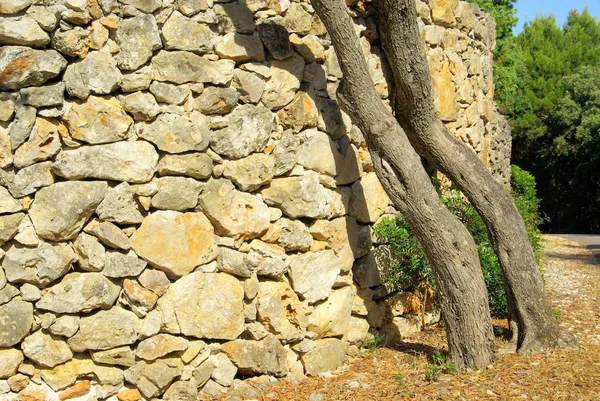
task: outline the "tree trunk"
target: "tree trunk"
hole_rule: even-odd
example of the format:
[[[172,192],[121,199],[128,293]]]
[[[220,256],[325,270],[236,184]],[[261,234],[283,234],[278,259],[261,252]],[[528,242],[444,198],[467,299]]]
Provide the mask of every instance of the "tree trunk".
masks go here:
[[[574,337],[560,329],[546,298],[536,259],[528,238],[525,225],[510,194],[495,180],[477,157],[475,153],[448,131],[436,113],[431,92],[431,80],[424,47],[418,28],[414,0],[379,0],[379,21],[384,49],[393,73],[395,84],[395,115],[416,151],[449,177],[469,199],[486,224],[492,244],[502,267],[509,308],[509,322],[513,336],[512,344],[522,355],[557,347],[572,347],[577,344]]]
[[[346,6],[343,0],[313,0],[312,5],[329,32],[345,78],[338,92],[339,105],[348,113],[364,135],[378,176],[389,197],[406,218],[423,247],[433,270],[440,297],[442,313],[446,326],[450,355],[458,369],[479,369],[486,366],[495,359],[495,347],[486,290],[475,244],[465,227],[446,209],[432,185],[419,157],[410,144],[404,132],[392,114],[387,110],[376,92],[368,71],[365,59]]]

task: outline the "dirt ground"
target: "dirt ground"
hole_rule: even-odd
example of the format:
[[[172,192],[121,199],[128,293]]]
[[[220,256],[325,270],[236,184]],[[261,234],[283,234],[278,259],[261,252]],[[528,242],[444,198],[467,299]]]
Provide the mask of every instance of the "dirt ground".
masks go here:
[[[467,373],[453,373],[442,367],[435,373],[434,355],[445,352],[444,328],[437,326],[430,327],[393,348],[383,345],[374,349],[364,349],[329,377],[308,378],[299,384],[282,381],[264,390],[259,400],[264,401],[346,401],[429,400],[600,400],[600,261],[581,245],[558,237],[546,236],[546,249],[543,263],[545,271],[544,276],[547,292],[562,328],[575,334],[579,340],[580,350],[560,351],[530,356],[502,355],[495,364],[482,371]],[[505,321],[494,321],[495,325],[507,327]],[[499,347],[504,340],[498,339]]]

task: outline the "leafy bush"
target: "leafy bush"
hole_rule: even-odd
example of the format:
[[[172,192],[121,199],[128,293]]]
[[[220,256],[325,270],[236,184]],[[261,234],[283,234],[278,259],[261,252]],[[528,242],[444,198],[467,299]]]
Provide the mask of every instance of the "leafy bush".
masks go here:
[[[385,218],[374,227],[375,235],[382,241],[388,243],[399,261],[396,266],[389,271],[384,278],[385,284],[394,290],[406,289],[406,282],[413,288],[417,288],[421,282],[432,284],[432,271],[424,252],[417,239],[404,217],[400,213],[395,219]],[[484,278],[488,292],[491,311],[496,316],[506,316],[508,312],[501,267],[489,240],[486,226],[474,207],[467,201],[460,191],[440,187],[439,191],[441,199],[448,208],[466,227],[472,236],[477,246]],[[540,201],[536,196],[535,181],[532,175],[513,165],[512,172],[512,188],[511,192],[518,209],[525,221],[530,241],[538,259],[541,251],[541,236],[537,227],[543,220],[540,216],[538,210]]]

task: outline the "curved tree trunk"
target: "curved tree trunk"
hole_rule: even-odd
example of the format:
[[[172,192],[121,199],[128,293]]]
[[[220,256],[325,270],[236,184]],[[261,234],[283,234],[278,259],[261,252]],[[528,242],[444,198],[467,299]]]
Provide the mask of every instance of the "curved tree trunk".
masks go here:
[[[338,92],[338,100],[364,134],[378,176],[390,198],[408,221],[423,247],[432,266],[440,295],[442,313],[446,326],[450,355],[458,369],[478,369],[486,366],[495,359],[495,345],[489,313],[486,290],[475,245],[467,230],[444,206],[432,185],[419,157],[410,144],[404,132],[392,114],[385,107],[375,90],[351,20],[343,0],[313,0],[312,5],[329,32],[344,75],[344,80]]]
[[[509,321],[513,336],[512,344],[521,353],[526,354],[557,347],[571,347],[577,345],[573,335],[560,330],[545,295],[535,256],[528,239],[526,228],[510,194],[494,179],[472,150],[450,133],[437,115],[431,93],[431,80],[423,42],[419,33],[414,0],[379,0],[379,21],[384,49],[394,75],[396,103],[395,115],[416,151],[449,177],[468,198],[479,213],[487,226],[491,241],[502,267],[509,308]]]

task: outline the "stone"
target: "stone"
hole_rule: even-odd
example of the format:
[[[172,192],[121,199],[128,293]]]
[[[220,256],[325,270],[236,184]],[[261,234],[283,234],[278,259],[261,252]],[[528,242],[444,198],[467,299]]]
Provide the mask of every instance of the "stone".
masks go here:
[[[184,351],[188,348],[188,339],[167,334],[159,334],[144,340],[139,343],[136,350],[136,357],[142,359],[150,361],[154,360],[167,355],[173,352]]]
[[[49,119],[38,117],[36,120],[28,140],[15,151],[13,163],[16,167],[20,168],[28,166],[40,161],[43,161],[51,158],[59,152],[61,147],[60,137],[66,130],[64,126],[54,119]]]
[[[23,247],[16,245],[12,245],[7,251],[3,261],[2,266],[5,272],[9,282],[20,283],[29,283],[43,288],[64,275],[70,268],[72,264],[76,259],[76,256],[69,244],[63,243],[52,244],[45,242],[41,242],[39,246],[35,248]]]
[[[218,252],[218,248],[215,242],[213,227],[207,218],[201,213],[181,213],[174,211],[157,211],[147,216],[140,227],[131,238],[131,247],[137,254],[153,266],[173,277],[180,277],[189,273],[199,266],[216,259]]]
[[[225,273],[204,273],[200,271],[196,271],[181,278],[171,285],[167,291],[158,301],[157,308],[162,315],[163,325],[163,331],[170,333],[201,338],[232,340],[238,337],[244,331],[243,297],[244,299],[243,288],[237,279]]]
[[[228,60],[211,61],[193,53],[184,51],[159,51],[157,55],[152,58],[153,79],[164,82],[165,81],[177,84],[181,84],[189,82],[206,83],[211,83],[217,85],[227,84],[232,79],[235,62]]]
[[[91,222],[87,224],[84,230],[87,233],[95,236],[105,245],[115,249],[128,250],[130,247],[130,242],[128,236],[115,225],[109,222],[101,222],[93,219]]]
[[[169,113],[160,114],[155,120],[149,123],[141,123],[138,127],[138,135],[142,138],[154,143],[159,149],[171,153],[181,153],[189,151],[204,151],[208,146],[211,135],[209,128],[207,117],[196,111],[180,115]]]
[[[364,257],[358,258],[353,268],[354,279],[361,289],[375,287],[383,284],[383,278],[402,261],[394,252],[390,245],[382,245],[373,249]],[[410,287],[410,277],[404,276],[402,277],[397,277],[395,286],[396,288],[388,288],[388,290],[402,289]]]
[[[23,208],[21,204],[17,199],[13,198],[7,189],[3,187],[0,187],[0,214],[15,213],[21,211]]]
[[[152,71],[151,66],[147,65],[142,67],[137,70],[129,72],[123,72],[121,79],[120,86],[123,91],[128,93],[143,90],[149,89],[151,83],[152,77]]]
[[[237,63],[251,61],[263,61],[265,57],[262,42],[257,38],[250,35],[247,35],[231,32],[225,35],[215,46],[215,51],[221,58],[233,60]]]
[[[32,247],[36,247],[40,244],[40,240],[35,231],[35,229],[29,217],[26,217],[21,220],[18,227],[18,234],[13,237],[18,242],[23,245]]]
[[[6,379],[15,375],[20,364],[23,362],[24,358],[23,354],[19,350],[12,348],[8,348],[6,349],[0,349],[0,379]]]
[[[264,185],[269,183],[273,179],[274,162],[273,158],[264,154],[256,153],[239,160],[227,161],[224,164],[223,176],[232,180],[241,191],[254,191]]]
[[[311,304],[329,297],[333,285],[342,268],[341,261],[332,250],[326,250],[318,252],[311,252],[304,254],[299,254],[290,256],[290,269],[289,274],[294,290],[301,295]]]
[[[203,185],[203,184],[191,178],[181,177],[163,177],[156,180],[158,191],[152,198],[151,206],[157,209],[183,211],[194,208],[198,202],[198,197]]]
[[[195,102],[198,110],[207,115],[216,114],[228,114],[237,104],[240,94],[233,88],[225,88],[210,86],[205,89]]]
[[[231,236],[240,239],[247,239],[257,237],[268,229],[270,222],[270,213],[268,208],[261,199],[256,196],[235,190],[232,182],[222,179],[211,179],[205,186],[199,200],[199,207],[208,217],[215,227],[215,232],[221,236]]]
[[[146,14],[122,20],[118,25],[115,36],[115,40],[119,47],[119,53],[115,56],[118,67],[122,70],[134,70],[145,64],[152,56],[153,51],[160,49],[162,46],[159,30],[153,15]]]
[[[160,108],[152,94],[141,92],[135,92],[128,95],[121,96],[121,100],[124,110],[133,116],[134,120],[139,121],[149,121],[155,118],[160,112]]]
[[[102,49],[107,42],[109,38],[109,31],[100,21],[96,20],[91,23],[90,28],[90,37],[89,35],[90,47],[91,49],[98,50]]]
[[[134,280],[126,279],[123,282],[123,290],[121,293],[119,300],[121,304],[130,308],[138,317],[142,318],[148,314],[154,307],[158,299],[158,295],[149,290],[146,289]]]
[[[4,0],[0,2],[0,14],[15,14],[27,8],[32,4],[32,0]]]
[[[348,328],[352,311],[353,301],[356,291],[349,286],[346,286],[332,292],[328,299],[324,302],[316,306],[312,313],[309,315],[307,330],[316,333],[318,338],[343,336],[346,332]]]
[[[260,276],[268,276],[281,279],[288,269],[290,263],[284,249],[276,245],[266,243],[259,240],[253,240],[250,245],[251,250],[250,251],[245,258],[245,263],[249,266],[251,270],[255,272]]]
[[[293,48],[289,39],[289,34],[286,28],[275,20],[268,20],[257,25],[257,31],[262,42],[274,59],[281,60],[288,58],[294,54]]]
[[[50,41],[50,37],[37,23],[34,19],[27,15],[22,15],[13,17],[5,16],[0,17],[0,42],[7,45],[19,45],[35,47],[45,47]]]
[[[197,22],[185,17],[177,11],[174,11],[162,27],[161,32],[163,38],[165,50],[183,50],[201,54],[212,50],[213,46],[212,39],[213,34],[208,26]]]
[[[370,328],[370,324],[366,319],[353,316],[351,316],[346,330],[342,339],[352,345],[363,346],[369,339],[371,335],[369,332]]]
[[[125,139],[129,136],[128,131],[133,121],[125,112],[117,98],[106,98],[91,96],[84,102],[74,103],[69,111],[64,118],[65,125],[68,127],[70,135],[75,139],[92,144],[100,144],[119,141]]]
[[[5,215],[0,216],[0,244],[3,244],[8,241],[12,239],[16,235],[20,222],[24,219],[25,214],[21,213],[15,213],[17,214]]]
[[[240,95],[240,100],[245,103],[257,103],[261,98],[267,83],[256,74],[239,69],[234,70],[234,75],[232,83],[232,87],[235,88]]]
[[[75,238],[85,223],[103,199],[107,190],[107,182],[88,182],[79,181],[75,182],[62,182],[40,189],[36,194],[35,200],[29,212],[30,217],[35,227],[37,234],[42,238],[54,241],[58,241]]]
[[[230,359],[237,368],[240,373],[253,375],[260,374],[265,374],[279,377],[284,376],[288,373],[288,368],[286,356],[286,350],[275,336],[270,335],[261,341],[236,340],[228,342],[222,345],[222,350]]]
[[[179,85],[181,86],[155,81],[150,84],[149,90],[154,96],[158,102],[173,104],[180,104],[184,102],[190,94],[190,90],[188,85]]]
[[[210,380],[212,373],[216,367],[214,361],[207,359],[202,362],[199,365],[192,373],[193,377],[196,381],[199,388],[203,387],[206,383]]]
[[[296,294],[288,284],[284,282],[265,281],[260,283],[256,304],[258,313],[258,321],[262,323],[267,329],[279,339],[286,343],[298,341],[304,338],[307,323],[304,312],[304,309]]]
[[[138,276],[145,268],[147,264],[146,262],[138,258],[134,251],[129,251],[129,253],[125,254],[119,252],[109,251],[106,254],[105,266],[102,272],[106,277],[114,278],[133,277]]]
[[[77,149],[69,150],[63,150],[57,157],[52,169],[55,174],[69,179],[92,178],[106,179],[134,183],[141,183],[150,181],[156,169],[158,161],[158,154],[152,145],[144,141],[135,141],[131,142],[120,142],[109,144],[93,146],[83,146]]]
[[[46,367],[53,367],[59,364],[69,361],[74,355],[67,345],[65,341],[59,339],[51,335],[45,333],[41,330],[39,330],[34,333],[23,340],[21,347],[25,356],[36,363]]]
[[[3,92],[0,96],[0,121],[6,122],[11,120],[14,114],[15,110],[15,101],[14,96]]]
[[[3,322],[0,326],[0,348],[7,348],[19,343],[29,332],[33,323],[33,305],[18,298],[15,298],[7,303],[0,306],[0,322]]]
[[[313,239],[307,226],[300,221],[281,218],[273,224],[263,238],[268,242],[273,242],[282,247],[287,251],[308,251],[313,243]]]
[[[346,149],[343,161],[337,175],[335,176],[336,184],[338,186],[350,184],[360,179],[363,173],[363,169],[359,151],[354,144],[350,144]]]
[[[144,13],[153,13],[160,8],[162,4],[160,0],[119,0],[119,2],[128,5],[132,6]]]
[[[135,389],[126,389],[122,391],[117,395],[117,399],[120,401],[138,401],[142,400],[142,396],[138,389],[133,388]]]
[[[9,378],[7,382],[11,390],[15,393],[19,393],[27,387],[31,381],[29,377],[26,375],[19,373],[14,376]]]
[[[440,25],[446,27],[452,27],[456,25],[455,11],[458,5],[458,0],[435,0],[431,6],[432,12],[432,19],[435,24]]]
[[[432,73],[432,96],[434,100],[434,104],[442,121],[455,121],[457,117],[457,109],[456,105],[457,97],[456,90],[453,79],[448,60],[445,60],[440,63],[435,61],[431,67]]]
[[[309,33],[312,28],[313,22],[313,18],[308,11],[304,8],[302,4],[298,3],[291,3],[289,9],[287,10],[285,19],[283,21],[284,25],[290,33],[296,33],[300,35],[305,35]]]
[[[76,355],[72,360],[52,368],[44,368],[40,370],[41,377],[54,391],[58,391],[73,385],[79,377],[83,377],[93,375],[100,385],[108,389],[113,389],[115,394],[123,384],[123,372],[119,369],[114,367],[98,365],[88,358],[82,359]]]
[[[239,159],[245,157],[254,152],[259,152],[263,150],[267,143],[270,137],[272,126],[273,116],[263,105],[255,106],[247,104],[238,107],[231,113],[227,116],[228,126],[225,128],[213,131],[210,142],[211,148],[217,153],[232,159]]]
[[[283,109],[278,112],[278,116],[282,124],[286,128],[291,128],[294,132],[298,132],[307,127],[313,127],[317,126],[319,119],[319,112],[315,103],[309,94],[303,92],[299,92],[291,103]]]
[[[368,173],[352,185],[352,194],[350,202],[350,209],[349,214],[354,217],[360,222],[367,223],[374,223],[382,216],[390,202],[389,198],[380,183],[375,173]]]
[[[410,336],[410,335],[421,331],[421,317],[413,315],[407,315],[403,316],[397,316],[393,318],[391,322],[384,326],[382,331],[388,340],[389,341],[400,341]]]
[[[293,46],[296,51],[308,62],[318,62],[322,63],[326,57],[326,53],[324,48],[319,39],[316,35],[311,34],[301,37],[295,34],[291,34],[289,39]]]
[[[312,129],[301,132],[302,142],[298,150],[298,157],[297,162],[306,168],[325,174],[332,176],[336,176],[343,167],[343,157],[337,149],[337,144],[330,139],[328,135],[315,129]]]
[[[19,288],[21,297],[24,301],[33,302],[38,301],[41,297],[41,292],[39,288],[31,284],[27,283],[24,284]]]
[[[202,389],[201,394],[207,396],[211,397],[215,397],[225,393],[228,391],[228,387],[222,385],[218,383],[214,380],[209,380]]]
[[[65,84],[61,82],[56,84],[43,86],[44,87],[36,87],[24,88],[20,90],[20,96],[22,104],[38,108],[43,107],[62,106],[64,97]]]
[[[27,9],[26,14],[33,18],[38,24],[43,29],[47,31],[51,31],[55,30],[59,20],[60,16],[60,6],[37,5],[33,5]]]
[[[333,339],[326,339],[316,340],[314,349],[302,355],[301,359],[305,369],[306,374],[310,376],[315,376],[321,373],[333,370],[342,364],[344,360],[348,346],[343,340]]]
[[[116,186],[109,189],[104,199],[96,209],[96,213],[100,219],[118,224],[139,224],[143,221],[143,217],[134,198],[134,190],[126,181]]]
[[[176,0],[175,5],[177,9],[185,15],[190,16],[196,14],[201,11],[206,11],[209,7],[208,2],[205,0],[196,1],[188,0]]]
[[[15,287],[9,284],[10,285],[5,285],[4,288],[0,289],[0,304],[4,304],[7,303],[14,298],[20,293],[18,289]]]
[[[304,217],[315,218],[323,218],[329,216],[332,210],[333,196],[331,191],[323,187],[319,182],[319,176],[315,173],[309,173],[301,176],[297,176],[281,178],[275,178],[268,187],[262,190],[261,194],[268,205],[280,208],[287,217],[294,218]]]
[[[246,261],[247,254],[236,250],[224,247],[220,247],[220,254],[217,261],[218,270],[224,272],[240,277],[244,277],[246,278],[251,277],[253,273],[252,268]]]
[[[228,387],[232,384],[235,376],[237,372],[237,368],[231,361],[224,353],[220,353],[216,355],[212,355],[208,358],[214,363],[215,367],[212,373],[211,378],[219,384],[223,386]]]
[[[90,352],[93,362],[108,365],[115,365],[129,367],[135,365],[135,354],[128,345],[107,350],[103,351]]]
[[[86,350],[104,350],[126,345],[132,344],[137,340],[139,331],[141,326],[141,321],[134,313],[118,307],[114,307],[108,310],[102,310],[90,315],[82,317],[80,321],[80,329],[75,335],[68,340],[69,347],[75,352],[82,352]]]
[[[235,2],[237,3],[216,4],[213,8],[214,13],[215,12],[218,22],[218,27],[220,32],[235,32],[251,34],[253,33],[255,28],[253,12],[243,4]]]
[[[91,382],[88,380],[84,380],[79,382],[78,382],[72,386],[68,389],[64,391],[58,396],[61,401],[63,400],[80,397],[90,392],[91,386]]]
[[[0,90],[17,90],[24,87],[33,86],[39,86],[48,80],[57,76],[67,66],[67,61],[57,52],[53,50],[44,51],[31,49],[27,47],[13,46],[5,46],[0,49]]]
[[[85,273],[74,272],[66,275],[58,284],[51,287],[44,293],[42,297],[36,304],[36,308],[51,311],[57,313],[72,313],[89,312],[95,309],[100,308],[106,309],[111,307],[119,295],[120,287],[110,281],[100,273],[91,272]]]
[[[75,241],[73,245],[78,257],[78,263],[81,269],[87,271],[98,272],[103,270],[105,263],[105,250],[96,237],[84,233],[80,233]]]
[[[189,154],[173,155],[164,155],[160,160],[158,166],[158,172],[161,176],[170,175],[177,175],[188,176],[197,179],[205,179],[211,176],[213,169],[213,162],[210,156],[205,153],[187,153]]]
[[[170,282],[165,273],[159,270],[149,269],[145,269],[142,273],[138,278],[141,285],[155,293],[159,296],[163,295],[170,286]]]
[[[317,108],[319,109],[320,117],[318,128],[326,132],[330,136],[332,140],[337,140],[346,135],[349,130],[351,123],[348,116],[342,113],[336,101],[332,99],[321,97],[317,97],[316,100]]]
[[[48,331],[52,334],[69,338],[75,334],[79,328],[80,317],[73,315],[62,315],[56,319],[48,329]]]
[[[292,101],[296,93],[300,87],[304,69],[304,59],[295,53],[293,55],[283,60],[275,60],[271,66],[271,77],[268,82],[262,97],[262,101],[266,106],[272,110],[277,110],[284,107]]]
[[[10,140],[10,146],[15,149],[22,145],[29,137],[34,125],[36,122],[36,108],[25,106],[17,103],[15,107],[15,118],[13,123],[11,124],[9,132]]]
[[[280,140],[275,147],[272,154],[275,162],[274,171],[274,176],[282,175],[288,172],[296,165],[297,157],[297,151],[300,144],[299,138],[290,130],[286,130]]]
[[[73,29],[65,30],[57,30],[52,38],[52,47],[61,53],[68,56],[73,57],[86,58],[88,54],[90,43],[89,38],[90,34],[89,30],[78,27],[74,27]]]

